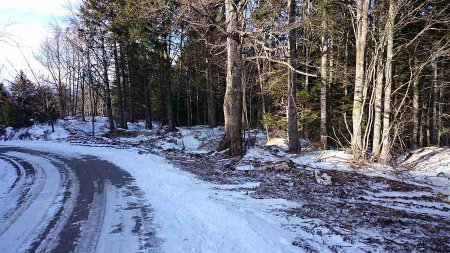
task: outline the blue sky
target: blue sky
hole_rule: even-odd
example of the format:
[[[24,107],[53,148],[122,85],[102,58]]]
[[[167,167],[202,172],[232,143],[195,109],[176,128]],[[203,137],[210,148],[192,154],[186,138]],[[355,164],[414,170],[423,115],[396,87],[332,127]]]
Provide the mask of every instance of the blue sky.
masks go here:
[[[67,16],[69,12],[65,6],[70,5],[76,5],[80,0],[0,0],[0,28],[8,23],[12,23],[7,29],[12,38],[8,41],[9,43],[0,42],[0,81],[9,80],[15,75],[15,72],[21,69],[28,73],[30,72],[22,54],[26,57],[34,69],[39,72],[44,71],[33,58],[33,52],[37,52],[41,42],[47,35],[49,24],[55,20],[58,22],[62,22],[63,17]]]

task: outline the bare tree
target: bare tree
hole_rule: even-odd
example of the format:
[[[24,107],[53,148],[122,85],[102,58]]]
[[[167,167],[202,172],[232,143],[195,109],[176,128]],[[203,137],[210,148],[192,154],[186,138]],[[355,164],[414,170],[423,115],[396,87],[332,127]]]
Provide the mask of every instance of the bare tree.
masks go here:
[[[229,155],[239,155],[243,153],[242,140],[242,68],[243,64],[242,59],[242,52],[241,37],[239,31],[246,5],[246,1],[244,0],[239,1],[229,0],[225,0],[226,27],[227,35],[226,48],[227,46],[226,91],[224,99],[225,133],[225,134],[220,144],[219,150],[223,150],[229,148]]]
[[[297,106],[296,102],[297,90],[297,73],[292,69],[288,67],[288,104],[287,108],[288,122],[288,131],[289,151],[295,153],[300,152],[300,145],[298,133]],[[296,0],[288,0],[287,4],[288,6],[288,26],[291,27],[289,31],[288,38],[289,65],[296,69],[297,46],[296,29],[292,28],[295,23],[296,11]]]
[[[364,104],[363,99],[367,89],[364,76],[365,72],[365,59],[366,43],[368,28],[368,16],[370,0],[356,0],[356,25],[355,29],[356,45],[356,56],[355,79],[353,107],[352,119],[353,123],[352,141],[351,142],[353,153],[356,159],[365,157],[365,151],[362,146],[362,126],[364,110]]]
[[[328,139],[327,128],[327,101],[328,73],[327,69],[328,65],[328,58],[329,44],[328,46],[329,41],[326,32],[327,26],[325,17],[323,17],[321,26],[322,30],[321,41],[321,49],[322,53],[321,60],[320,76],[321,80],[320,87],[320,134],[321,144],[323,149],[328,149],[327,137]]]

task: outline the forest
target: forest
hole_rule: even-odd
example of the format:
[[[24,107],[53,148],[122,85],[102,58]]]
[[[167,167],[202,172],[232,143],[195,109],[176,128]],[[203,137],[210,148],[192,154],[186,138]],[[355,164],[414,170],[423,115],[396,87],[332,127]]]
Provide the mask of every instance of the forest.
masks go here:
[[[153,127],[152,122],[160,122],[169,131],[177,131],[178,126],[208,125],[212,127],[225,126],[224,136],[218,147],[219,151],[226,150],[231,157],[243,154],[246,144],[245,132],[257,128],[263,130],[268,139],[283,136],[287,137],[289,152],[298,153],[302,150],[300,139],[307,139],[320,149],[347,149],[356,160],[387,163],[398,154],[417,147],[450,145],[450,2],[446,0],[84,0],[78,5],[70,7],[71,15],[61,22],[54,22],[35,57],[49,73],[44,75],[31,70],[31,77],[20,71],[10,84],[0,84],[0,125],[19,127],[32,125],[35,121],[52,123],[58,118],[76,116],[85,121],[94,121],[97,115],[108,116],[109,131],[127,129],[129,123],[144,119],[149,130]]]

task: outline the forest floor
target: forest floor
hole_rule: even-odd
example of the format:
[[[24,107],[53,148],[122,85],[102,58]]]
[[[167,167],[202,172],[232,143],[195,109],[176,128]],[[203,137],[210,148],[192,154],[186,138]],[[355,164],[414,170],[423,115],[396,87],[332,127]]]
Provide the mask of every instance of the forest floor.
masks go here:
[[[3,138],[10,139],[52,140],[58,142],[68,142],[75,145],[119,149],[132,149],[142,155],[149,154],[164,157],[173,165],[194,175],[202,181],[209,182],[220,194],[215,201],[226,201],[243,210],[252,210],[251,214],[270,212],[283,230],[294,236],[284,243],[296,246],[301,252],[450,252],[450,148],[430,147],[412,151],[400,157],[390,166],[373,163],[355,164],[345,151],[333,150],[319,151],[303,139],[304,152],[298,155],[287,154],[284,139],[276,139],[266,142],[264,134],[256,130],[248,132],[247,151],[242,157],[230,158],[223,152],[216,152],[215,148],[220,140],[223,128],[210,129],[204,126],[181,128],[176,133],[168,133],[164,129],[144,130],[142,124],[131,124],[129,130],[120,130],[107,134],[106,120],[98,118],[94,137],[89,136],[90,128],[89,123],[81,123],[76,118],[58,122],[55,134],[42,126],[16,131],[9,130]],[[259,233],[264,233],[264,226]]]

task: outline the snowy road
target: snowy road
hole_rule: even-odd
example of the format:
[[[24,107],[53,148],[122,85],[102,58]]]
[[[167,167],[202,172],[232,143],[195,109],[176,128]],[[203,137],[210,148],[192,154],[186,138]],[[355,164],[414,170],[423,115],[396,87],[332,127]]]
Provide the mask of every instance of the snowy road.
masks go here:
[[[298,234],[281,228],[287,219],[273,211],[298,205],[282,199],[254,199],[247,195],[253,185],[217,185],[200,180],[193,175],[178,168],[162,157],[150,154],[142,154],[134,149],[116,149],[109,147],[91,147],[44,141],[10,141],[0,145],[0,252],[121,252],[125,253],[144,252],[187,253],[292,253],[304,251],[292,244]]]
[[[141,191],[135,186],[133,178],[126,172],[111,163],[104,161],[92,156],[84,156],[72,157],[20,148],[0,147],[0,252],[144,252],[149,252],[158,247],[158,241],[155,236],[152,224],[151,209],[145,204]]]

